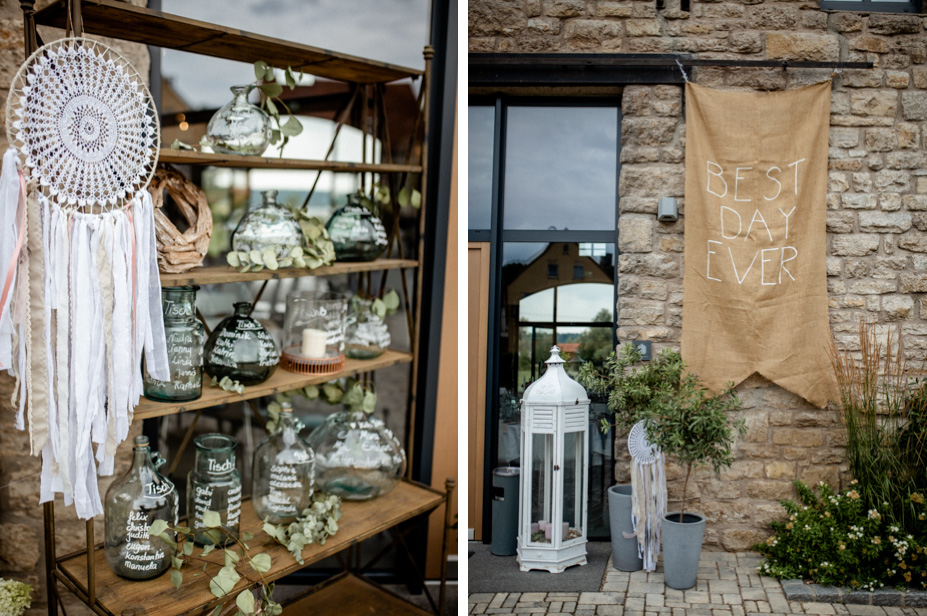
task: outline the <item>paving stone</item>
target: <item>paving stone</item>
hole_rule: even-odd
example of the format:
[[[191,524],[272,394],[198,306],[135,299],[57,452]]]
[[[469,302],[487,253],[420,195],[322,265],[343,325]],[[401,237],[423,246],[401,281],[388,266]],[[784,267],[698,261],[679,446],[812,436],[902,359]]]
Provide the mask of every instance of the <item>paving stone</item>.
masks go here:
[[[818,602],[831,603],[837,603],[842,602],[843,596],[842,590],[836,587],[816,584],[812,584],[811,587]]]
[[[765,590],[761,588],[753,588],[755,587],[743,588],[742,586],[740,593],[743,599],[755,600],[765,600],[767,596]]]
[[[814,601],[815,597],[810,587],[806,585],[800,580],[786,580],[781,582],[781,587],[784,592],[787,599],[794,601]]]
[[[502,607],[507,608],[513,608],[516,604],[520,597],[520,593],[509,593],[508,596],[503,603]]]
[[[802,606],[806,614],[829,615],[836,614],[836,611],[834,607],[831,603],[815,602],[810,602],[802,604]]]
[[[596,614],[599,616],[624,616],[624,607],[619,605],[599,605],[596,609]]]
[[[850,591],[844,593],[844,603],[848,605],[862,605],[869,606],[871,603],[871,593],[860,591]]]
[[[709,603],[709,596],[707,592],[693,591],[685,591],[685,601],[692,604],[705,604]]]
[[[489,604],[484,602],[480,602],[482,603],[477,603],[473,604],[472,609],[469,611],[473,614],[482,614],[486,613],[487,608]]]
[[[927,608],[927,592],[923,591],[918,591],[914,592],[909,592],[904,594],[904,606],[914,608]]]
[[[881,606],[851,604],[847,606],[849,613],[853,616],[885,616],[885,613]]]
[[[712,593],[720,593],[739,592],[739,586],[736,581],[724,580],[711,580],[709,583],[709,588]]]
[[[477,593],[468,595],[468,603],[490,603],[494,598],[493,593]]]
[[[902,604],[902,593],[893,589],[879,589],[872,593],[872,606],[896,606],[900,607]]]
[[[619,603],[617,593],[605,592],[581,592],[578,603],[581,607],[584,604],[592,604],[596,605],[603,604],[615,604]]]
[[[548,610],[547,608],[548,613],[558,613],[562,611],[563,603],[562,601],[554,601],[548,603]]]
[[[532,593],[522,593],[518,603],[537,602],[544,601],[547,593],[530,592]]]
[[[645,599],[647,608],[658,607],[664,607],[664,601],[665,599],[663,593],[647,593]]]
[[[625,601],[624,606],[626,610],[644,611],[645,607],[645,599],[641,597],[642,598],[632,597],[628,597]]]
[[[742,593],[724,593],[722,596],[722,601],[724,604],[729,606],[734,605],[742,605],[743,601]]]
[[[741,605],[735,605],[733,606],[732,607],[732,616],[745,616],[745,611],[743,606]]]

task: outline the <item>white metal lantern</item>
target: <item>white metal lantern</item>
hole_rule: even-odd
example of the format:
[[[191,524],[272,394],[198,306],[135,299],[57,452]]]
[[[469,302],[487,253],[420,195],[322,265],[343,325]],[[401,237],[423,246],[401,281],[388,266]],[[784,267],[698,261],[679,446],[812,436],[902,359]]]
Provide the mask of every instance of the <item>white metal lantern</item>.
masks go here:
[[[521,570],[543,569],[555,573],[564,571],[569,566],[586,564],[588,427],[589,401],[585,390],[564,371],[559,347],[554,346],[546,363],[548,367],[544,375],[527,388],[521,401],[521,459],[519,528],[517,554]]]

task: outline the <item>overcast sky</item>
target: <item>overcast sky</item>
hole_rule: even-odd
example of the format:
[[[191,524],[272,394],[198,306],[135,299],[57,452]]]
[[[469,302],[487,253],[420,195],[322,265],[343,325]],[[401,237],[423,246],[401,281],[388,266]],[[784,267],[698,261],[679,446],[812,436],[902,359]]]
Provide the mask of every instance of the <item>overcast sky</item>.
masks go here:
[[[162,0],[162,11],[304,44],[412,68],[423,69],[422,50],[428,39],[430,0]],[[250,65],[164,49],[162,71],[194,108],[219,107],[230,99],[229,86],[254,81]]]

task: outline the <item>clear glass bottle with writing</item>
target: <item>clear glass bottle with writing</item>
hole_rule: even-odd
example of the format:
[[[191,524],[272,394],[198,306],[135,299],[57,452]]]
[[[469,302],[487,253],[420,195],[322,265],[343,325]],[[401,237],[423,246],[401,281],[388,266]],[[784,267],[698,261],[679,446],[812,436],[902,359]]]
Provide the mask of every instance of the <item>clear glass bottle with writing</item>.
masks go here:
[[[162,304],[168,356],[171,380],[167,382],[153,379],[143,367],[144,385],[144,394],[149,399],[165,401],[187,401],[199,398],[202,393],[203,350],[206,338],[203,324],[196,317],[196,292],[199,286],[162,287]]]
[[[149,525],[160,518],[173,526],[177,526],[178,506],[178,496],[173,484],[158,473],[157,467],[164,463],[157,453],[152,454],[147,436],[139,436],[134,439],[133,464],[126,474],[112,483],[106,493],[104,512],[104,551],[108,564],[118,576],[135,580],[144,580],[159,576],[171,566],[172,549],[159,538],[148,536]]]
[[[299,436],[290,402],[283,402],[278,424],[273,432],[258,445],[254,452],[252,472],[252,503],[259,518],[275,524],[292,522],[308,507],[314,484],[314,452]]]
[[[204,351],[204,362],[206,373],[220,380],[226,376],[245,385],[253,385],[261,383],[271,376],[279,363],[280,353],[273,338],[260,322],[250,316],[251,304],[247,302],[234,303],[235,314],[222,320],[207,340]]]
[[[215,511],[219,513],[224,528],[235,537],[239,537],[242,492],[241,475],[236,465],[236,450],[239,442],[233,437],[216,433],[210,433],[195,437],[194,444],[196,449],[194,466],[188,475],[187,488],[187,515],[191,527],[195,529],[205,528],[203,516],[206,511]],[[204,532],[197,532],[195,536],[196,543],[202,545],[211,545],[216,542]]]

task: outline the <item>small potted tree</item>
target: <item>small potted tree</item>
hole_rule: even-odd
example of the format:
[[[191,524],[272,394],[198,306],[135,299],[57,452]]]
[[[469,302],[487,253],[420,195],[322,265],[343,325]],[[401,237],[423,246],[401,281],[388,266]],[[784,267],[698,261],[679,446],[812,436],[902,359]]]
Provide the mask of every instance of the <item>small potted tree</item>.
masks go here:
[[[641,356],[633,345],[624,345],[620,356],[614,356],[606,363],[604,374],[591,367],[583,371],[580,382],[590,390],[609,392],[609,409],[615,412],[615,425],[626,429],[639,421],[644,421],[648,440],[686,470],[681,511],[667,513],[662,522],[662,532],[665,578],[667,587],[685,589],[694,587],[705,524],[704,515],[686,511],[688,487],[693,468],[709,465],[716,473],[733,463],[733,446],[738,433],[742,435],[746,430],[744,420],[731,417],[730,413],[740,410],[741,404],[731,384],[718,395],[713,395],[700,383],[696,374],[687,372],[679,350],[665,349],[651,362],[636,366]]]

